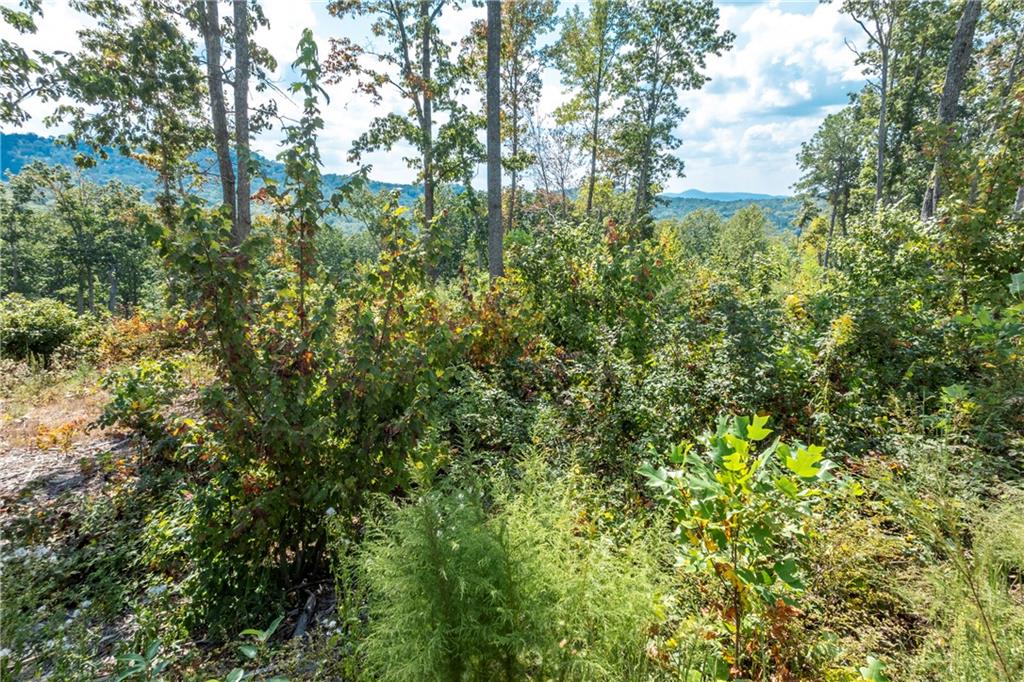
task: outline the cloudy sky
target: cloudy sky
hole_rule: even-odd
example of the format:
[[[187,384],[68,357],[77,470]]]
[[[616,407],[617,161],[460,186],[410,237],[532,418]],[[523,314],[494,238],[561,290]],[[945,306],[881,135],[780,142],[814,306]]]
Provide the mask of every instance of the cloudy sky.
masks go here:
[[[859,28],[832,5],[805,0],[719,1],[721,25],[737,34],[734,48],[722,56],[709,58],[708,69],[711,80],[702,91],[686,93],[680,98],[690,112],[677,131],[684,144],[677,152],[686,163],[685,177],[668,181],[667,191],[696,188],[708,191],[743,191],[786,194],[798,175],[793,158],[801,143],[811,135],[823,117],[845,104],[848,93],[859,88],[863,79],[843,38],[859,42]],[[327,54],[329,37],[346,35],[363,44],[369,40],[366,21],[338,20],[327,14],[324,0],[263,0],[271,28],[256,37],[280,62],[275,78],[284,86],[291,80],[290,65],[301,30],[312,27],[323,56]],[[397,97],[387,99],[376,109],[364,97],[352,95],[351,84],[342,83],[328,88],[332,101],[323,114],[326,126],[320,143],[327,171],[345,172],[353,168],[345,159],[350,145],[372,117],[386,110],[403,111],[407,108]],[[44,0],[39,34],[23,40],[29,47],[46,50],[74,48],[84,18],[67,8],[65,0]],[[412,181],[412,174],[403,161],[408,149],[369,155],[373,178],[396,182]],[[483,8],[471,8],[445,16],[440,27],[443,38],[454,42],[464,35],[470,23],[484,14]],[[564,99],[557,72],[545,73],[540,114],[550,113]],[[34,103],[29,109],[34,118],[21,129],[49,135],[61,130],[46,129],[41,120],[49,107]],[[256,140],[256,147],[268,157],[277,154],[280,133],[272,130]],[[281,101],[282,114],[297,114],[297,103]],[[12,5],[16,0],[0,0],[0,4]],[[482,167],[476,181],[483,183]]]

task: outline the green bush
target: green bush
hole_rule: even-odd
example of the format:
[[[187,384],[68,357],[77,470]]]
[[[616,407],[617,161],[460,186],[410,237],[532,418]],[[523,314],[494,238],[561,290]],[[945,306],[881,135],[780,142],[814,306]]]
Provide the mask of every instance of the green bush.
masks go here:
[[[656,668],[645,652],[649,627],[656,622],[660,581],[655,549],[638,543],[639,529],[631,524],[615,533],[595,520],[592,493],[578,477],[549,479],[544,469],[533,464],[520,484],[494,491],[493,510],[486,509],[490,496],[474,487],[429,491],[409,505],[388,504],[387,511],[370,524],[368,539],[361,551],[361,568],[369,587],[370,625],[363,649],[371,679],[400,681],[505,680],[647,680]]]
[[[69,306],[57,301],[45,298],[34,300],[29,300],[18,294],[12,294],[0,301],[0,352],[6,357],[22,359],[35,354],[47,358],[60,346],[72,340],[79,328],[79,324],[74,312]]]
[[[130,429],[147,438],[154,453],[173,448],[178,442],[171,433],[169,409],[184,390],[180,378],[181,364],[173,360],[144,360],[135,365],[116,370],[105,376],[101,383],[113,395],[104,408],[96,424],[103,427],[119,426]]]

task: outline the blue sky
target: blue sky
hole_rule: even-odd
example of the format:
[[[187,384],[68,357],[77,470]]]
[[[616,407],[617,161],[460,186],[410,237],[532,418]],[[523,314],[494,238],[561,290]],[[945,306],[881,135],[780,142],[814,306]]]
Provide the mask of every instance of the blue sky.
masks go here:
[[[840,108],[864,81],[844,40],[861,41],[858,27],[831,4],[823,5],[808,0],[728,1],[718,2],[722,26],[737,34],[734,48],[720,57],[710,57],[707,70],[712,79],[702,91],[683,93],[681,102],[690,112],[677,131],[684,144],[677,152],[686,164],[685,177],[669,180],[665,190],[743,191],[786,194],[798,175],[794,158],[801,142],[810,137],[824,116]],[[360,42],[370,41],[366,21],[340,21],[328,15],[325,1],[263,0],[271,28],[256,37],[280,62],[275,78],[284,86],[291,78],[289,67],[300,32],[311,26],[323,55],[327,55],[329,37],[346,35]],[[386,98],[379,108],[352,93],[351,82],[328,87],[332,102],[324,111],[325,129],[320,145],[327,171],[340,172],[352,170],[346,158],[350,144],[374,116],[389,111],[404,111],[407,107],[396,97]],[[43,49],[70,49],[76,44],[75,31],[82,26],[82,17],[66,6],[66,0],[43,0],[44,18],[28,46]],[[366,160],[373,165],[372,178],[407,183],[414,178],[402,159],[412,150],[397,149],[370,155]],[[484,9],[470,7],[442,18],[441,36],[454,42],[464,35],[470,23],[483,15]],[[565,97],[556,72],[545,73],[539,114],[551,113]],[[38,103],[29,107],[35,118],[22,129],[52,135],[60,130],[46,130],[41,120],[52,106]],[[278,152],[279,131],[263,133],[254,146],[270,157]],[[282,101],[280,107],[283,114],[298,113],[297,103]],[[482,167],[475,183],[484,184]],[[5,5],[16,0],[0,0]]]

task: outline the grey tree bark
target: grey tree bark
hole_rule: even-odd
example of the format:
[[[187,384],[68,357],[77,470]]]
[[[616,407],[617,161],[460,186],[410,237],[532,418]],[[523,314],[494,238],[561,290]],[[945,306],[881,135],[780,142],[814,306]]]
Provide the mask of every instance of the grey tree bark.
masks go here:
[[[880,205],[882,201],[884,188],[884,171],[886,139],[887,134],[886,123],[886,116],[888,85],[889,55],[888,46],[881,48],[882,56],[879,106],[880,107],[877,137],[876,178],[875,201],[876,206]]]
[[[118,296],[118,285],[117,270],[114,264],[112,262],[108,268],[109,290],[107,306],[109,312],[113,315],[116,311]]]
[[[249,173],[250,155],[249,104],[248,99],[250,70],[248,0],[234,0],[235,50],[234,97],[235,142],[237,161],[237,186],[236,193],[237,209],[233,226],[232,237],[235,245],[241,244],[251,231],[250,172]]]
[[[504,274],[503,261],[503,242],[501,160],[500,117],[500,59],[501,37],[501,7],[500,0],[487,0],[487,55],[486,78],[487,159],[488,215],[488,259],[489,273],[492,280]]]
[[[950,53],[938,110],[938,121],[943,130],[943,136],[930,183],[925,193],[921,215],[922,219],[931,218],[935,214],[942,191],[942,183],[944,172],[944,156],[950,142],[951,128],[956,119],[960,95],[971,58],[975,30],[982,7],[982,0],[967,0],[962,14],[959,20]]]
[[[210,97],[212,123],[222,191],[222,201],[230,210],[234,226],[236,201],[235,177],[230,155],[230,146],[223,86],[223,77],[221,69],[221,41],[217,0],[205,0],[202,4],[202,29],[207,56],[207,78]]]
[[[435,196],[432,138],[432,95],[430,91],[431,67],[431,17],[429,0],[421,0],[419,7],[422,34],[421,57],[421,73],[423,81],[423,93],[421,127],[421,134],[423,139],[424,218],[425,232],[429,240],[435,209]]]

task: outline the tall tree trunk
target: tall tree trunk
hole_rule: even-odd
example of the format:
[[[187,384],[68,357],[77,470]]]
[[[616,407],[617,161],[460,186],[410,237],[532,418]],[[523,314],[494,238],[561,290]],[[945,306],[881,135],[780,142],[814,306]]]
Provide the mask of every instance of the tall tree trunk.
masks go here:
[[[95,300],[96,302],[95,289],[95,277],[93,272],[89,271],[87,280],[88,284],[88,308],[91,313],[95,313],[96,309]]]
[[[601,97],[603,85],[603,74],[605,54],[605,39],[602,40],[598,55],[599,65],[595,85],[593,118],[591,129],[591,154],[586,207],[587,216],[591,215],[592,210],[596,179],[596,171],[601,104]]]
[[[591,130],[591,147],[590,170],[588,181],[588,185],[586,205],[586,211],[589,216],[592,210],[596,178],[596,169],[598,145],[598,135],[600,107],[600,96],[598,95],[595,104],[593,119]]]
[[[222,191],[222,203],[229,208],[234,228],[236,199],[235,178],[231,158],[221,66],[221,40],[217,0],[204,0],[201,6],[203,10],[202,28],[207,56],[207,78],[210,97],[212,123]]]
[[[944,173],[944,158],[952,133],[951,129],[956,117],[960,95],[970,61],[976,24],[981,11],[981,0],[967,0],[963,13],[960,18],[950,53],[938,111],[938,120],[943,138],[940,143],[931,182],[925,193],[921,215],[922,219],[929,219],[935,214],[942,191],[942,181]]]
[[[823,267],[827,270],[830,266],[832,245],[833,241],[834,231],[837,215],[837,206],[838,200],[833,196],[831,200],[832,205],[831,209],[829,225],[823,262]]]
[[[1020,186],[1017,190],[1014,210],[1016,213],[1020,213],[1024,212],[1024,186]]]
[[[421,0],[419,7],[422,34],[421,57],[421,72],[423,83],[423,114],[421,120],[421,133],[423,145],[424,221],[425,238],[432,241],[431,232],[435,209],[435,196],[432,139],[432,94],[430,90],[431,68],[431,25],[429,0]]]
[[[880,99],[879,103],[880,109],[877,136],[876,178],[875,201],[876,208],[882,201],[884,186],[884,172],[886,137],[886,114],[888,87],[888,48],[882,48],[882,58],[880,86]]]
[[[250,172],[249,107],[248,98],[250,74],[248,0],[234,0],[235,56],[234,95],[235,142],[237,159],[237,211],[233,227],[232,236],[235,245],[241,244],[251,231]]]
[[[85,307],[85,291],[86,287],[85,282],[85,276],[84,271],[80,269],[78,275],[77,281],[76,302],[76,314],[81,317],[84,313]]]
[[[108,269],[109,290],[107,306],[109,312],[113,315],[116,311],[118,296],[118,282],[117,273],[115,265],[111,263]]]
[[[494,279],[503,275],[503,228],[501,212],[502,207],[500,117],[500,59],[501,37],[501,0],[487,0],[487,55],[486,78],[487,159],[488,211],[488,260],[490,277]],[[510,204],[510,215],[513,210]]]
[[[513,167],[510,172],[509,213],[507,221],[509,233],[513,228],[516,210],[518,172],[517,168]],[[517,157],[519,143],[518,124],[518,120],[519,116],[517,99],[513,99],[510,124],[511,126],[511,154],[514,161]],[[495,75],[499,83],[497,87],[499,102],[497,106],[500,110],[500,75]],[[498,58],[500,61],[500,50]]]

